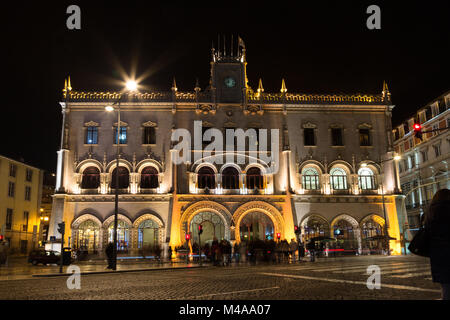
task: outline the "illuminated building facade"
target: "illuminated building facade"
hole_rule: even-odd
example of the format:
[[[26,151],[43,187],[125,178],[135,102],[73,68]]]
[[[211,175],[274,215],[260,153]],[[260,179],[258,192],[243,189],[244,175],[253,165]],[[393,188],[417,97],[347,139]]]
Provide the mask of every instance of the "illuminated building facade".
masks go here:
[[[279,93],[265,93],[261,79],[255,91],[249,86],[246,69],[247,62],[244,44],[240,41],[237,51],[212,48],[210,85],[202,90],[197,82],[192,92],[179,92],[174,78],[170,92],[134,92],[129,94],[114,92],[84,92],[72,90],[69,78],[64,89],[64,100],[61,104],[64,116],[61,148],[58,154],[57,181],[49,234],[59,237],[56,224],[64,220],[69,228],[66,239],[74,247],[81,247],[100,252],[113,237],[115,175],[119,172],[119,227],[118,236],[120,249],[135,252],[143,247],[158,244],[166,251],[169,245],[173,248],[184,244],[186,233],[192,233],[193,243],[197,238],[196,229],[199,224],[203,225],[202,243],[211,241],[214,237],[234,242],[280,238],[289,241],[296,238],[293,225],[301,226],[303,241],[315,236],[338,237],[349,251],[365,253],[379,244],[367,239],[384,233],[383,197],[391,237],[397,238],[390,243],[395,255],[400,253],[399,226],[401,199],[393,152],[390,94],[385,84],[380,95],[325,95],[289,93],[284,79]],[[256,136],[246,139],[244,152],[223,146],[205,154],[208,143],[195,140],[210,128],[215,128],[225,137],[228,130],[255,130]],[[174,161],[180,140],[172,141],[171,136],[181,131],[191,134],[189,160],[177,165]],[[114,102],[121,97],[120,169],[116,171],[117,113],[105,113],[105,106]],[[265,133],[269,133],[268,154],[276,160],[275,171],[250,145],[261,146]],[[196,121],[201,121],[203,127],[196,129]],[[222,164],[214,161],[221,157],[225,159]]]
[[[393,129],[395,152],[401,155],[402,159],[399,164],[401,188],[406,197],[406,208],[408,215],[409,226],[414,233],[420,225],[420,217],[426,210],[437,190],[445,188],[450,188],[449,165],[450,159],[450,133],[448,129],[443,128],[450,128],[450,92],[447,92],[442,95],[418,110],[415,114]],[[422,140],[416,137],[413,128],[414,123],[420,123],[422,127],[423,132],[434,130],[435,131],[422,134]]]
[[[43,179],[43,175],[44,171],[19,161],[14,160],[0,155],[0,239],[8,244],[12,254],[26,254],[38,245],[38,240],[40,221],[40,210]]]

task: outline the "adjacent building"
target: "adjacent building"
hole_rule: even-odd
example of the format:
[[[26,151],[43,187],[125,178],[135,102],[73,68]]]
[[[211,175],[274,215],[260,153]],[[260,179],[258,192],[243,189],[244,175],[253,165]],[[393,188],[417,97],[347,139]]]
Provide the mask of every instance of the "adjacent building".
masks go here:
[[[402,159],[399,164],[401,188],[406,197],[406,208],[408,216],[409,226],[414,232],[419,226],[421,216],[427,208],[433,196],[437,190],[445,188],[450,189],[450,177],[449,173],[450,157],[450,133],[448,129],[450,126],[450,91],[445,93],[419,109],[416,113],[399,125],[395,127],[393,131],[395,152],[401,155]],[[423,133],[421,139],[415,137],[413,126],[416,123],[421,123]]]
[[[236,51],[212,48],[210,82],[203,90],[197,83],[191,92],[180,92],[174,79],[171,90],[164,92],[129,92],[79,91],[72,89],[69,77],[64,89],[61,104],[63,115],[61,144],[57,159],[57,179],[50,224],[49,235],[58,238],[57,223],[66,222],[66,242],[74,248],[83,248],[91,252],[101,252],[113,238],[115,189],[119,189],[118,247],[123,252],[134,253],[146,246],[176,247],[185,244],[186,234],[192,234],[191,244],[198,241],[197,227],[203,225],[202,243],[209,243],[215,238],[238,243],[260,239],[295,240],[294,225],[301,227],[303,241],[319,236],[338,238],[332,250],[354,254],[374,253],[381,245],[380,239],[387,231],[395,240],[389,241],[393,254],[401,254],[400,236],[405,218],[392,137],[391,114],[393,108],[388,87],[384,83],[381,94],[351,94],[347,95],[291,93],[282,79],[280,92],[265,93],[261,78],[256,89],[249,86],[245,46],[241,40]],[[114,112],[105,112],[105,106],[113,106]],[[119,168],[116,159],[119,146]]]
[[[34,167],[18,161],[0,155],[0,235],[9,246],[11,253],[25,254],[34,248],[38,245],[38,239],[40,220],[40,209],[42,192],[43,170]]]

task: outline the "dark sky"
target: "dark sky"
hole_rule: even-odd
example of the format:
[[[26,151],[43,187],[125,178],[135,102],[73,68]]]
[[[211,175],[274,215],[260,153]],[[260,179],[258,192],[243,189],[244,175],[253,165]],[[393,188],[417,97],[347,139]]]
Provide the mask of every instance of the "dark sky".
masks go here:
[[[242,1],[166,1],[159,5],[154,1],[17,1],[2,9],[2,51],[6,51],[3,66],[4,92],[2,102],[2,124],[7,126],[0,147],[0,154],[15,158],[23,157],[26,163],[51,171],[56,169],[56,152],[59,147],[61,122],[60,101],[64,78],[71,75],[73,90],[118,90],[115,80],[121,80],[120,67],[130,73],[134,67],[138,76],[148,72],[144,85],[155,90],[170,91],[172,77],[176,77],[179,90],[192,90],[198,77],[202,88],[208,85],[211,42],[217,42],[217,34],[241,36],[246,43],[249,84],[255,89],[261,76],[266,92],[280,92],[281,78],[285,78],[289,92],[317,93],[381,93],[383,79],[388,82],[394,105],[394,123],[398,123],[419,108],[450,89],[449,37],[450,25],[448,1],[391,1],[387,3],[378,1],[254,1],[246,3]],[[81,30],[67,30],[66,25],[66,7],[75,3],[81,7]],[[381,30],[368,30],[366,8],[374,3],[381,7]]]

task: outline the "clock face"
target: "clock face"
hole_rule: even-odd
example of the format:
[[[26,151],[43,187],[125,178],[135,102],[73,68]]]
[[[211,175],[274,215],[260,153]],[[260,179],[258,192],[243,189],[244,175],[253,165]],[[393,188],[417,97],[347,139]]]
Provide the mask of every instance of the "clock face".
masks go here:
[[[226,77],[228,78],[225,78],[224,82],[225,86],[229,88],[233,88],[234,87],[236,83],[235,79],[231,77]]]

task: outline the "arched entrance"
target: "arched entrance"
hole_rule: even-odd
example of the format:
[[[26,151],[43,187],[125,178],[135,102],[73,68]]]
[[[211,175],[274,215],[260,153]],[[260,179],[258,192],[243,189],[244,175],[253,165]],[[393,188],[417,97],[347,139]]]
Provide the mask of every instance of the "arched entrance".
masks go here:
[[[191,219],[190,224],[190,228],[192,235],[193,243],[199,243],[198,228],[200,224],[204,228],[200,238],[202,245],[211,242],[215,239],[219,240],[225,239],[225,227],[223,219],[216,213],[207,211],[204,211],[197,214]]]
[[[242,205],[238,208],[236,210],[233,216],[235,236],[236,242],[239,243],[248,239],[271,240],[275,238],[277,233],[280,233],[281,239],[282,241],[285,237],[284,230],[284,220],[279,210],[269,203],[262,201],[252,201]]]
[[[311,215],[305,218],[301,224],[302,232],[302,236],[303,242],[307,242],[311,239],[317,237],[330,237],[330,228],[328,222],[323,218],[317,215]]]
[[[383,238],[385,234],[384,227],[384,219],[376,215],[371,215],[361,220],[362,245],[362,250],[364,254],[383,254],[384,250],[386,250],[387,246],[386,240]]]
[[[101,222],[98,218],[91,214],[83,214],[73,221],[71,227],[71,241],[73,249],[79,249],[84,252],[88,254],[94,254],[102,251],[102,236],[103,234],[101,226]]]
[[[269,240],[274,240],[274,226],[272,221],[267,215],[262,212],[255,211],[247,214],[242,218],[239,226],[239,230],[241,241]]]
[[[361,236],[358,222],[352,217],[348,215],[343,214],[338,216],[334,218],[331,224],[331,237],[335,237],[336,241],[330,244],[330,248],[334,255],[353,255],[361,253]]]

